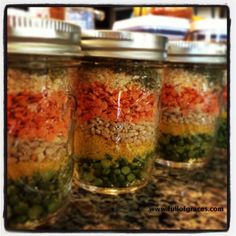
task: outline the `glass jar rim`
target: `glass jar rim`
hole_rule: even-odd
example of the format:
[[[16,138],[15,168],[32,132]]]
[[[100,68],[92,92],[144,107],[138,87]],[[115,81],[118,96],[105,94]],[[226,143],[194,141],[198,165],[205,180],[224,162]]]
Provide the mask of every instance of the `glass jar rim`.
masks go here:
[[[227,47],[225,44],[199,41],[171,41],[168,45],[168,62],[172,62],[193,63],[197,63],[218,64],[226,64],[227,60]]]
[[[167,56],[167,43],[168,39],[166,37],[152,34],[148,33],[132,32],[124,31],[102,30],[87,30],[82,32],[82,40],[81,45],[85,56],[98,57],[105,57],[126,59],[149,60],[153,60],[162,61],[166,60]]]
[[[72,24],[59,20],[42,18],[36,17],[32,17],[28,15],[12,15],[10,12],[7,16],[7,53],[24,54],[48,55],[69,56],[82,56],[80,44],[81,34],[80,27],[76,25]]]

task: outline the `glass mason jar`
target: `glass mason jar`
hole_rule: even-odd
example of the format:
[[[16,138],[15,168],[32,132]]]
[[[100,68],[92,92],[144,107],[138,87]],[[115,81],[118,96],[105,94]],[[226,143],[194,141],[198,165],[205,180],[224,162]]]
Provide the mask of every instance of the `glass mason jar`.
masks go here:
[[[82,48],[87,56],[78,68],[77,77],[73,86],[77,100],[77,124],[75,130],[75,138],[74,142],[75,154],[75,171],[77,183],[80,187],[93,192],[108,194],[119,194],[134,191],[146,184],[150,176],[157,139],[157,135],[159,111],[159,97],[161,89],[162,67],[160,62],[164,60],[165,56],[166,39],[148,34],[110,31],[90,31],[85,34],[82,43]],[[143,45],[145,38],[147,46]],[[149,52],[146,50],[149,46]]]
[[[73,108],[74,101],[70,89],[69,82],[73,72],[73,62],[69,55],[70,50],[75,54],[80,55],[80,47],[76,51],[69,48],[67,52],[68,56],[61,56],[65,42],[73,44],[77,43],[79,39],[79,28],[61,22],[44,19],[8,16],[8,28],[7,81],[7,148],[6,213],[6,227],[10,229],[32,229],[53,219],[66,204],[70,192],[73,166],[72,157],[72,128]],[[42,33],[48,36],[47,40],[41,38]],[[57,36],[50,38],[53,32]],[[70,39],[73,34],[74,40]],[[67,28],[67,32],[62,31]],[[33,31],[35,34],[30,35]]]
[[[170,42],[168,51],[169,55],[168,63],[164,71],[164,79],[161,97],[161,110],[162,114],[160,123],[160,134],[158,150],[158,163],[172,167],[181,168],[193,168],[203,166],[208,160],[213,149],[218,125],[221,103],[223,79],[226,60],[225,49],[224,45],[196,42]]]

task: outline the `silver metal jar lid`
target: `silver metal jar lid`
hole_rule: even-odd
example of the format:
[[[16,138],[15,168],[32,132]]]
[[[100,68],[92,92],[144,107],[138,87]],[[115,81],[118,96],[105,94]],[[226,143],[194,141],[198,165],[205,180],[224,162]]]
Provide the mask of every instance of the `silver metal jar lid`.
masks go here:
[[[212,43],[208,42],[196,41],[171,41],[168,45],[168,61],[171,62],[194,63],[221,64],[225,64],[227,60],[226,56],[227,50],[226,45],[224,44]]]
[[[75,25],[71,24],[58,20],[39,18],[23,15],[19,16],[9,15],[7,17],[7,49],[8,53],[19,54],[23,54],[55,56],[82,56],[80,44],[81,34],[80,27]]]
[[[154,60],[161,61],[165,60],[167,56],[167,38],[162,36],[158,36],[154,34],[146,33],[130,32],[122,31],[100,30],[89,30],[82,32],[82,49],[85,56],[102,57],[118,58],[127,59],[150,60]]]

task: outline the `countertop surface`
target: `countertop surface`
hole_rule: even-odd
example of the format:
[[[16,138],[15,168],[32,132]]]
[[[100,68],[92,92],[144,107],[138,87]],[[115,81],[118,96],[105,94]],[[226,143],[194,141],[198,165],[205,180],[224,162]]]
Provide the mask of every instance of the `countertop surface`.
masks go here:
[[[168,168],[155,164],[154,174],[149,184],[143,188],[132,194],[128,194],[117,196],[94,194],[81,189],[75,189],[70,203],[63,214],[62,213],[55,223],[49,226],[44,226],[40,228],[41,230],[54,231],[95,231],[99,230],[118,231],[133,231],[182,230],[227,230],[227,158],[222,156],[215,155],[206,168],[192,171],[173,169]],[[164,208],[185,207],[214,207],[219,208],[223,207],[223,211],[193,211],[189,212],[176,209],[175,211],[157,210],[157,208]]]

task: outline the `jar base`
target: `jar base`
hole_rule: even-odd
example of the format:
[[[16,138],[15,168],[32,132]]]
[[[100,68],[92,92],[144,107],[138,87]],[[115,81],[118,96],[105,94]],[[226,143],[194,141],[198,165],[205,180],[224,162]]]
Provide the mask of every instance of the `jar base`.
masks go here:
[[[113,188],[99,187],[83,183],[80,182],[76,183],[77,186],[82,188],[83,189],[93,193],[96,193],[110,195],[116,195],[123,194],[132,193],[144,187],[148,182],[148,180],[145,180],[137,186],[133,186],[122,188]]]
[[[172,168],[181,169],[190,169],[188,170],[200,168],[205,166],[206,164],[207,166],[208,160],[204,159],[202,160],[204,161],[198,162],[194,162],[190,163],[184,162],[176,162],[168,160],[160,159],[158,158],[155,160],[158,164]]]

